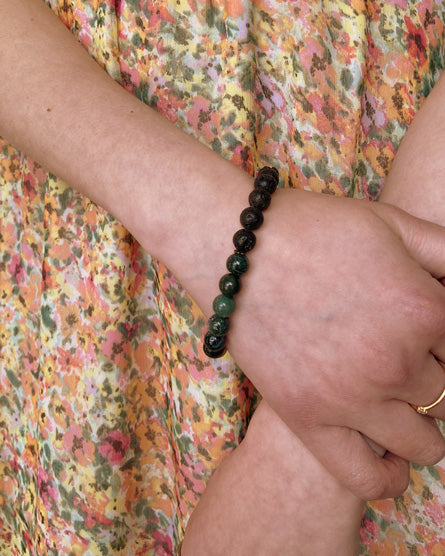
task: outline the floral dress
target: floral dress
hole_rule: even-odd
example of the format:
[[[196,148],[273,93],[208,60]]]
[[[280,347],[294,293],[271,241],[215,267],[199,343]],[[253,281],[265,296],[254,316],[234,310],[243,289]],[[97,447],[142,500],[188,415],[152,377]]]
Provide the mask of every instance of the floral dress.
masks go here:
[[[9,144],[0,140],[0,552],[1,556],[46,555],[174,555],[189,518],[214,468],[241,441],[256,400],[255,390],[228,356],[213,363],[204,356],[200,345],[204,324],[203,314],[165,266],[142,250],[120,223]],[[377,199],[402,136],[444,66],[444,3],[432,0],[294,0],[46,0],[48,4],[100,65],[129,92],[248,173],[266,163],[280,168],[281,186],[302,188],[326,194]],[[403,497],[369,504],[363,517],[361,555],[443,555],[445,551],[445,463],[432,467],[412,467],[411,486]]]

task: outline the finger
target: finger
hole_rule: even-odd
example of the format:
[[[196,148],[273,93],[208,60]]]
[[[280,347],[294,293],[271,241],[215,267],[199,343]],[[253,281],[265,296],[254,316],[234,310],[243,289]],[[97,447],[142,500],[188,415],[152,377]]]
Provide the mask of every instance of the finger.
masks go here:
[[[437,384],[442,384],[442,390],[436,394],[434,398],[431,396],[429,402],[422,402],[416,401],[413,406],[417,413],[424,414],[437,419],[441,420],[445,420],[445,370],[443,364],[437,362],[442,372],[441,381],[435,382],[435,389],[437,393]],[[427,399],[425,395],[425,400]],[[419,397],[417,400],[421,399]]]
[[[337,427],[320,427],[306,432],[300,436],[314,456],[347,488],[357,496],[365,500],[371,500],[398,496],[405,491],[409,483],[409,466],[408,462],[397,456],[388,452],[383,458],[376,454],[359,432],[347,428]]]
[[[445,389],[445,371],[444,367],[436,357],[428,352],[424,364],[421,363],[417,366],[423,367],[423,371],[412,376],[402,390],[399,389],[398,393],[393,396],[396,398],[407,402],[416,409],[416,407],[428,406],[439,400],[443,394]],[[445,394],[443,399],[426,413],[431,416],[441,420],[445,420]]]
[[[420,415],[407,403],[397,400],[392,400],[385,403],[373,412],[363,412],[362,419],[355,419],[353,426],[358,428],[362,433],[378,444],[384,447],[390,452],[408,461],[421,465],[433,465],[442,459],[445,453],[445,441],[434,419]]]
[[[413,216],[400,209],[384,203],[380,203],[374,208],[387,224],[398,234],[410,254],[424,269],[437,278],[441,278],[445,276],[445,228],[441,226]]]

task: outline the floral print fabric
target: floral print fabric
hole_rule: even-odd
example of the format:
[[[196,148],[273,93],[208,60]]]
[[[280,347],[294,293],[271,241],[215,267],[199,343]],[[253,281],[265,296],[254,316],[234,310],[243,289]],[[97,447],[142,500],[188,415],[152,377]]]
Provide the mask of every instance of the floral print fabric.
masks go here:
[[[144,252],[117,221],[2,140],[0,144],[0,554],[5,555],[169,555],[175,552],[187,522],[213,469],[241,441],[256,399],[256,391],[228,357],[212,364],[199,347],[205,321],[200,311],[167,268]],[[224,157],[251,173],[262,163],[279,167],[282,186],[305,188],[322,193],[377,199],[401,137],[444,66],[444,6],[442,2],[398,0],[379,1],[181,0],[47,0],[50,7],[104,69],[125,88]],[[369,504],[363,518],[361,554],[375,555],[442,555],[445,551],[445,464],[429,468],[412,467],[411,486],[402,498]]]

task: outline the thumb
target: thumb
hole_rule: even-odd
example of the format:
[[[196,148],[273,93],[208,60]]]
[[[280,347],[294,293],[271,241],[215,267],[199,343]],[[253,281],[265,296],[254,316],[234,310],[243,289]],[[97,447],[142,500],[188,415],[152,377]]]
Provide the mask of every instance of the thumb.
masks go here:
[[[401,458],[389,452],[380,457],[361,433],[348,428],[338,427],[320,427],[316,430],[312,429],[308,435],[302,439],[308,448],[326,469],[334,476],[347,488],[364,501],[384,498],[391,498],[401,495],[409,485],[409,463]]]
[[[414,216],[394,206],[384,203],[376,203],[375,206],[377,213],[402,241],[408,252],[420,265],[423,269],[427,271],[436,278],[441,279],[445,277],[445,227],[435,224]]]

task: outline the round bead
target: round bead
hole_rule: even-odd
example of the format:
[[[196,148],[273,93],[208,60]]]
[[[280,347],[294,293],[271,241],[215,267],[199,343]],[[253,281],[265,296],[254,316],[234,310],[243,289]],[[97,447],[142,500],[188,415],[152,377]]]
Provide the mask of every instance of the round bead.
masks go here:
[[[203,350],[206,355],[211,358],[219,358],[223,356],[226,352],[226,347],[224,346],[221,350],[217,351],[212,350],[206,346],[204,343],[203,348]]]
[[[240,287],[240,283],[237,277],[230,273],[231,274],[226,274],[220,279],[219,286],[220,290],[225,296],[230,297],[234,295],[239,292]]]
[[[208,333],[205,336],[203,346],[204,352],[210,357],[215,358],[220,357],[226,352],[225,337],[223,336],[218,336]]]
[[[279,179],[279,173],[277,169],[278,168],[266,166],[261,168],[260,168],[257,173],[257,175],[266,174],[270,174],[274,176],[278,179]]]
[[[219,316],[215,314],[210,317],[208,323],[208,331],[212,334],[216,336],[222,336],[227,334],[229,330],[230,326],[230,322],[228,318]]]
[[[241,229],[234,234],[233,239],[233,243],[235,247],[236,251],[243,254],[253,249],[254,245],[255,247],[256,239],[255,235],[251,230]]]
[[[254,188],[254,190],[250,193],[249,198],[249,204],[254,207],[262,211],[267,209],[269,207],[271,200],[271,194],[264,189],[258,188]]]
[[[213,309],[216,315],[223,317],[229,317],[233,312],[235,307],[235,303],[233,299],[221,294],[214,299],[213,304]]]
[[[205,336],[204,340],[204,344],[208,346],[211,350],[218,351],[224,347],[226,341],[224,337],[222,336],[217,336],[208,332]]]
[[[270,195],[274,193],[277,187],[278,183],[278,179],[275,175],[267,173],[261,173],[263,174],[258,174],[254,181],[254,187],[264,189],[270,193]]]
[[[263,222],[263,216],[262,212],[258,209],[254,207],[248,207],[241,212],[240,218],[240,222],[243,227],[247,230],[254,230],[259,228]]]
[[[247,257],[243,254],[238,253],[234,253],[228,257],[226,264],[227,269],[231,273],[236,276],[240,276],[247,271],[249,265]]]

